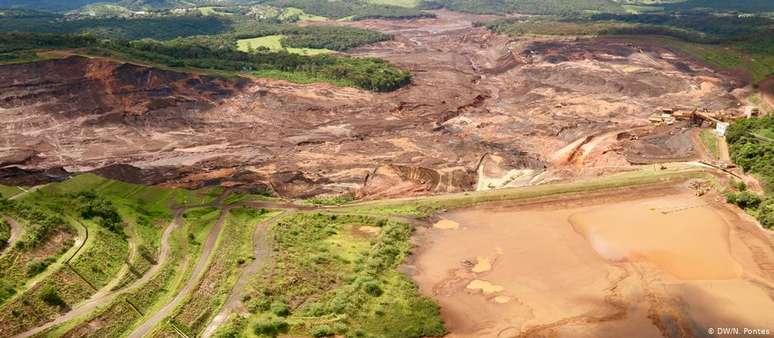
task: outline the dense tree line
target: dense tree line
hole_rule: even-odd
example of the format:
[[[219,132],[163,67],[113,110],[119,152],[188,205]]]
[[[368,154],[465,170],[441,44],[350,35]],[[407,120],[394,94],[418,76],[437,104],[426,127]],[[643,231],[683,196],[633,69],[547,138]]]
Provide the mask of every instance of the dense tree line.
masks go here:
[[[255,24],[248,26],[242,26],[239,33],[235,34],[237,39],[242,39],[265,36],[276,35],[286,35],[281,44],[285,47],[326,49],[342,51],[368,44],[374,43],[391,39],[391,35],[375,31],[350,27],[340,26],[308,26],[286,25],[273,25]]]
[[[774,27],[774,20],[766,17],[760,16],[714,15],[704,13],[692,12],[691,13],[671,14],[636,14],[621,15],[611,14],[598,14],[591,17],[591,21],[607,21],[624,22],[628,23],[674,27],[696,31],[706,34],[717,40],[737,38],[760,32],[761,30]]]
[[[719,11],[738,11],[755,13],[766,12],[774,12],[774,1],[768,0],[735,0],[731,1],[727,0],[687,0],[687,1],[663,4],[658,5],[663,6],[668,10],[672,11],[679,10],[696,10]]]
[[[741,120],[734,122],[729,128],[726,135],[730,148],[732,160],[746,172],[754,174],[759,178],[765,189],[765,195],[761,197],[749,192],[742,188],[737,192],[728,193],[727,200],[751,211],[765,227],[774,227],[774,142],[770,139],[774,134],[774,116],[769,115],[764,117]]]
[[[340,1],[318,0],[270,0],[263,3],[269,5],[284,8],[292,7],[302,9],[305,13],[337,19],[350,17],[354,20],[358,20],[370,18],[401,19],[427,17],[432,17],[435,15],[417,9],[394,6],[371,4],[365,1],[359,0]]]
[[[613,1],[607,0],[574,0],[570,1],[564,0],[479,0],[475,1],[463,0],[425,0],[419,4],[418,8],[429,9],[437,9],[444,8],[452,10],[483,14],[503,14],[515,12],[530,14],[555,15],[574,15],[592,12],[615,13],[624,13],[623,6]]]
[[[130,39],[152,38],[158,40],[163,40],[196,35],[212,35],[228,32],[231,28],[230,22],[218,17],[194,16],[176,16],[137,18],[132,19],[126,18],[110,18],[67,20],[59,16],[41,16],[39,17],[0,17],[0,31],[11,32],[39,32],[72,34],[91,33],[95,35],[124,39]]]

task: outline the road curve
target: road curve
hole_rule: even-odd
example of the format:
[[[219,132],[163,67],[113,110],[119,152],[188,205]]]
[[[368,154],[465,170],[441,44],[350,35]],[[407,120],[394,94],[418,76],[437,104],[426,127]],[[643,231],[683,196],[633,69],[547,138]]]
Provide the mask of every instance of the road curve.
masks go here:
[[[113,282],[104,287],[91,298],[65,314],[53,320],[35,328],[15,336],[13,338],[23,338],[32,336],[45,331],[50,328],[86,314],[103,305],[109,304],[117,297],[141,287],[157,274],[167,261],[170,250],[169,239],[173,230],[180,224],[181,217],[184,209],[177,209],[173,220],[166,228],[162,235],[160,242],[160,249],[157,261],[141,278],[133,282],[129,287],[115,291],[111,291]]]
[[[214,226],[210,231],[202,249],[200,256],[195,265],[191,276],[181,290],[180,290],[172,301],[168,303],[151,317],[134,330],[128,337],[131,338],[140,338],[144,336],[159,323],[172,313],[173,310],[179,305],[198,283],[206,269],[209,262],[222,229],[222,226],[230,207],[221,207],[221,212]]]
[[[202,337],[207,338],[212,336],[220,325],[222,325],[231,313],[233,311],[243,307],[242,303],[242,299],[245,289],[250,277],[256,274],[260,268],[268,254],[268,245],[266,241],[266,231],[268,226],[295,210],[288,209],[275,216],[268,219],[256,225],[256,228],[253,236],[254,254],[254,259],[240,272],[238,280],[234,285],[227,299],[219,312],[213,318],[202,333]]]
[[[14,220],[8,217],[3,218],[9,225],[11,229],[10,236],[5,247],[5,248],[0,249],[0,253],[3,253],[7,249],[11,248],[20,237],[23,230],[20,224]]]

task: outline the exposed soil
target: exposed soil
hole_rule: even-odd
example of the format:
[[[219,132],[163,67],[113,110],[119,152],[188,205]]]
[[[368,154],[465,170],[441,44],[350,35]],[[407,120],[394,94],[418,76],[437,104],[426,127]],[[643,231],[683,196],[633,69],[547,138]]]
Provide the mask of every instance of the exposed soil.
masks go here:
[[[182,73],[79,57],[0,67],[0,83],[1,164],[39,170],[61,166],[73,173],[124,163],[140,169],[116,166],[99,172],[110,177],[145,183],[192,187],[213,184],[270,186],[282,196],[299,197],[358,190],[361,197],[396,196],[537,183],[622,170],[632,166],[613,133],[649,125],[648,116],[661,107],[737,109],[737,100],[729,93],[736,85],[733,80],[658,46],[611,39],[542,38],[538,37],[510,38],[473,27],[471,22],[488,18],[439,10],[438,18],[401,21],[371,20],[342,23],[394,33],[396,39],[347,52],[352,55],[381,57],[414,72],[413,85],[391,93],[376,93],[324,84],[301,85],[272,80],[243,80]],[[479,184],[482,158],[493,156],[486,169],[504,176],[486,176],[486,184]],[[681,145],[657,160],[691,157]],[[569,150],[570,161],[552,161],[555,155],[574,143],[584,148]]]
[[[441,216],[446,220],[458,223],[459,227],[437,227],[423,230],[419,235],[420,249],[415,259],[416,271],[414,276],[422,292],[437,299],[452,337],[704,337],[709,327],[772,328],[774,319],[759,309],[774,307],[774,271],[770,263],[774,257],[773,234],[761,230],[756,223],[720,202],[718,196],[697,197],[688,188],[663,186],[632,189],[612,193],[569,196],[534,202],[504,203],[459,210]]]

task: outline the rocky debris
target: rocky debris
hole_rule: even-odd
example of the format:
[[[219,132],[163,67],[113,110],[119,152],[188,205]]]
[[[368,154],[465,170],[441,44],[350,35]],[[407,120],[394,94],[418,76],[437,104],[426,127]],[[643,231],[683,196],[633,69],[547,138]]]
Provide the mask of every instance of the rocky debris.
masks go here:
[[[218,77],[177,72],[125,63],[117,63],[105,60],[93,59],[77,56],[24,64],[3,65],[0,69],[0,78],[13,80],[0,82],[0,107],[8,109],[35,105],[37,110],[57,116],[72,118],[90,114],[105,115],[91,122],[97,124],[125,121],[130,121],[132,116],[139,116],[161,112],[172,108],[176,111],[199,110],[211,107],[217,102],[234,94],[247,84],[247,80],[228,80]]]
[[[476,181],[476,174],[463,168],[450,168],[438,171],[433,169],[422,167],[390,164],[377,167],[373,172],[368,175],[362,187],[358,192],[358,197],[367,198],[414,195],[436,192],[452,192],[471,191]]]
[[[164,70],[81,56],[0,67],[0,123],[4,128],[0,136],[0,159],[37,171],[59,166],[81,172],[108,165],[101,174],[123,180],[192,188],[215,184],[225,186],[271,186],[280,196],[304,198],[316,194],[339,194],[358,189],[362,197],[472,190],[478,186],[477,167],[483,153],[499,156],[504,176],[492,177],[494,188],[524,181],[530,175],[556,171],[558,178],[573,178],[627,165],[623,152],[635,163],[687,158],[682,141],[642,140],[648,133],[625,136],[613,145],[608,138],[587,138],[602,132],[616,132],[649,125],[647,118],[659,107],[704,107],[717,111],[736,107],[737,101],[728,92],[735,84],[730,78],[654,44],[635,46],[628,41],[598,38],[578,39],[535,37],[512,38],[491,33],[470,23],[486,18],[440,10],[437,18],[405,21],[371,20],[335,23],[375,29],[395,34],[395,39],[347,51],[351,56],[383,58],[413,72],[412,85],[390,93],[377,93],[325,84],[299,84],[267,79],[245,80]],[[555,153],[586,138],[560,165],[551,161]],[[141,169],[109,168],[116,164],[127,164]],[[26,154],[9,149],[30,149]]]
[[[272,188],[279,196],[287,198],[302,199],[324,194],[331,192],[321,186],[330,182],[323,178],[317,179],[313,179],[305,176],[303,172],[297,171],[284,171],[272,174],[270,178],[270,184]]]
[[[13,165],[20,165],[30,161],[36,156],[36,152],[31,149],[21,149],[18,148],[14,149],[8,149],[0,151],[0,167],[3,167]]]
[[[691,135],[691,129],[687,127],[687,123],[682,121],[673,125],[660,126],[652,129],[643,129],[638,132],[644,134],[639,136],[630,141],[624,141],[624,153],[626,160],[633,164],[648,164],[687,161],[698,159],[698,153]]]
[[[55,167],[44,170],[24,169],[13,166],[10,167],[0,168],[0,184],[11,186],[23,186],[28,187],[55,182],[63,181],[70,177],[71,173],[67,172],[63,167]]]

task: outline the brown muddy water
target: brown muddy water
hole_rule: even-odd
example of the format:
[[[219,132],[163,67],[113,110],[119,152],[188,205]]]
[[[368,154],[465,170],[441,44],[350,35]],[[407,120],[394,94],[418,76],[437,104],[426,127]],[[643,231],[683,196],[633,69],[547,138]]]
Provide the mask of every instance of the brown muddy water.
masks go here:
[[[423,292],[437,300],[452,337],[715,337],[723,335],[708,335],[709,328],[730,327],[774,330],[774,253],[771,235],[757,228],[755,224],[710,198],[698,198],[688,191],[671,189],[667,195],[613,196],[569,202],[551,202],[528,206],[482,206],[444,214],[439,225],[419,232],[421,247],[415,261],[417,271],[414,277]]]

